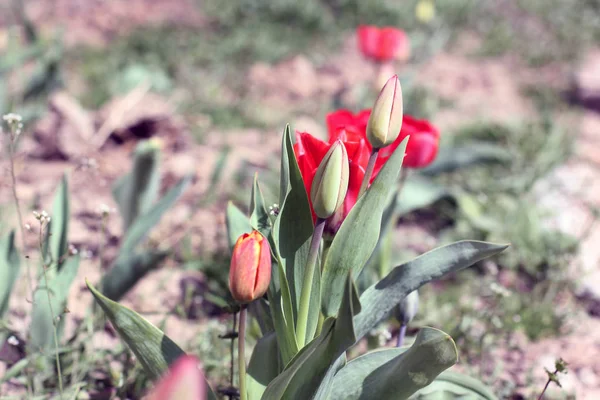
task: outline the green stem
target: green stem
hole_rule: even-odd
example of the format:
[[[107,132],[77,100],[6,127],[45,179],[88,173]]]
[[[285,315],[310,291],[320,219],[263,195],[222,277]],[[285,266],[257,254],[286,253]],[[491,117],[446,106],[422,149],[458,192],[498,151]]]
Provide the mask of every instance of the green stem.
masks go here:
[[[358,199],[362,196],[368,187],[371,177],[373,173],[379,150],[374,148],[371,153],[362,183],[359,192]]]
[[[238,348],[238,360],[239,380],[240,400],[247,400],[246,377],[245,345],[246,322],[247,318],[247,308],[243,305],[240,312],[239,325]]]
[[[311,241],[310,249],[304,274],[304,277],[299,306],[297,323],[296,336],[299,348],[305,347],[306,339],[307,327],[311,294],[313,280],[321,241],[326,220],[318,217]]]

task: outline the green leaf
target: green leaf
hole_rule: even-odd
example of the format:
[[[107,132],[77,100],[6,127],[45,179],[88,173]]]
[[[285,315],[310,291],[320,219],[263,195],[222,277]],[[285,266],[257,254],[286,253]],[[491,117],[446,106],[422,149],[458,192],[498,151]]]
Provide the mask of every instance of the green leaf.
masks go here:
[[[294,315],[296,317],[302,289],[302,285],[313,231],[314,227],[307,194],[304,185],[301,173],[294,153],[291,132],[289,125],[284,132],[282,147],[282,161],[287,167],[282,166],[282,175],[285,173],[289,174],[287,181],[287,191],[274,224],[272,234],[276,253],[282,264],[289,287]],[[320,274],[315,273],[312,285],[311,298],[309,308],[309,319],[306,334],[306,342],[312,339],[316,330],[320,298],[319,288],[320,284]],[[287,180],[282,176],[282,182]]]
[[[425,178],[416,177],[412,177],[406,181],[402,189],[401,194],[398,200],[398,204],[397,211],[399,215],[403,215],[421,208],[427,207],[442,199],[451,197],[451,195],[445,187]]]
[[[496,400],[498,399],[490,389],[478,380],[463,374],[450,371],[446,371],[441,374],[428,386],[420,390],[410,397],[410,400],[450,400],[454,399],[459,400]]]
[[[240,209],[231,202],[228,202],[227,206],[226,215],[226,223],[230,248],[232,250],[238,238],[243,234],[252,232],[253,229],[249,219]]]
[[[170,251],[162,251],[159,250],[140,253],[135,253],[121,252],[111,269],[106,273],[101,282],[101,289],[103,294],[110,299],[116,301],[120,299],[130,290],[149,272],[159,267],[164,260],[169,256]]]
[[[415,259],[395,268],[383,279],[369,288],[361,295],[360,300],[363,309],[355,318],[356,335],[359,339],[388,316],[392,309],[400,303],[404,297],[424,284],[449,273],[461,270],[483,259],[499,253],[509,246],[476,241],[460,241],[428,252]]]
[[[20,258],[17,250],[15,246],[15,231],[13,230],[5,237],[0,240],[0,319],[2,319],[8,308],[11,293],[15,282],[19,274]]]
[[[511,154],[502,146],[492,144],[484,142],[471,141],[470,143],[465,145],[441,148],[434,162],[428,167],[421,170],[421,173],[427,175],[436,175],[442,173],[450,172],[478,164],[489,163],[497,163],[510,162],[511,158]]]
[[[62,266],[62,268],[52,279],[48,278],[48,287],[46,284],[44,276],[42,276],[40,283],[34,294],[31,325],[30,330],[31,340],[30,342],[34,349],[40,349],[44,351],[55,349],[54,337],[55,321],[56,323],[57,334],[61,332],[64,312],[70,288],[76,276],[79,267],[80,259],[79,255],[67,257]]]
[[[412,394],[431,383],[441,372],[455,364],[458,360],[458,354],[454,343],[450,336],[439,330],[427,327],[420,330],[414,343],[408,350],[396,348],[375,351],[359,357],[351,361],[335,375],[330,399],[360,400],[373,399],[405,400]]]
[[[269,237],[269,233],[271,228],[271,225],[265,202],[258,180],[258,174],[255,174],[254,179],[251,196],[250,209],[251,216],[250,217],[250,223],[253,228],[261,232],[265,237]]]
[[[134,153],[134,158],[132,171],[118,180],[113,189],[113,193],[123,219],[123,229],[126,232],[138,217],[148,212],[157,199],[160,181],[160,148],[156,145],[154,141],[148,140],[138,144]]]
[[[346,364],[347,360],[346,353],[342,353],[338,358],[329,368],[323,379],[320,384],[316,394],[312,400],[326,400],[330,398],[331,393],[335,376],[339,370],[343,368]]]
[[[156,380],[166,372],[171,364],[186,353],[159,329],[135,312],[105,297],[86,280],[86,284],[97,302],[103,310],[122,340],[126,343],[151,379]],[[208,399],[217,399],[207,383],[207,389]]]
[[[70,206],[68,186],[68,180],[66,174],[64,174],[54,198],[51,220],[47,227],[49,248],[50,253],[46,255],[46,265],[54,267],[49,269],[49,276],[52,276],[62,268],[62,264],[61,260],[67,255],[68,249],[68,234],[70,210]]]
[[[339,307],[343,291],[344,281],[349,271],[357,278],[376,247],[380,234],[382,216],[385,210],[399,175],[408,138],[405,138],[385,164],[368,190],[356,203],[343,222],[332,243],[324,262],[321,287],[322,309],[325,316],[331,316]]]
[[[252,355],[247,370],[247,390],[249,400],[260,399],[267,386],[279,373],[279,355],[276,336],[274,332],[260,338],[253,350]]]
[[[266,400],[293,399],[310,399],[317,391],[331,365],[356,341],[353,325],[353,316],[360,312],[360,304],[351,277],[347,276],[344,295],[337,318],[328,318],[324,323],[321,333],[295,356],[281,373],[269,384],[262,398]]]
[[[120,252],[132,252],[138,244],[142,241],[160,220],[164,214],[168,211],[181,196],[191,182],[192,176],[188,175],[182,179],[176,184],[155,204],[151,207],[142,215],[135,219],[126,233],[121,248]]]

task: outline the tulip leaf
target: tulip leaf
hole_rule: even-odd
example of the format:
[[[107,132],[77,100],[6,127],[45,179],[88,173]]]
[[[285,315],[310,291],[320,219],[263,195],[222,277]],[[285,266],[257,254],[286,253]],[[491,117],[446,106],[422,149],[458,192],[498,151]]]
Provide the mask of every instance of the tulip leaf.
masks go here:
[[[249,219],[238,207],[231,202],[227,203],[226,218],[226,223],[230,248],[233,249],[234,246],[238,238],[242,235],[246,233],[251,233],[253,229]]]
[[[397,208],[398,215],[404,215],[421,208],[429,206],[442,199],[452,197],[447,188],[432,181],[424,178],[415,177],[407,180],[404,184],[400,195],[398,199]]]
[[[19,274],[20,258],[17,250],[15,246],[15,231],[13,230],[5,237],[0,240],[0,319],[2,319],[8,308],[11,293],[15,282]]]
[[[68,240],[69,220],[70,206],[68,186],[68,180],[66,174],[63,176],[54,198],[51,219],[47,227],[47,232],[49,233],[48,242],[49,246],[45,249],[50,252],[46,254],[46,266],[51,265],[55,267],[50,269],[50,276],[59,271],[63,266],[62,261],[67,254],[68,250]]]
[[[273,226],[273,238],[275,250],[279,257],[289,285],[293,312],[296,317],[301,294],[303,281],[313,230],[313,223],[308,198],[293,147],[291,131],[288,125],[284,133],[282,148],[282,175],[288,173],[288,179],[282,176],[281,181],[287,181],[287,190],[278,215]],[[309,316],[305,342],[309,341],[313,338],[318,322],[318,311],[320,307],[320,274],[315,272],[312,284],[311,297],[309,307]]]
[[[273,332],[260,338],[253,350],[252,355],[247,370],[247,384],[248,398],[251,400],[256,399],[260,399],[267,386],[279,373],[279,355],[276,334]]]
[[[447,147],[442,147],[434,162],[429,166],[424,169],[420,172],[426,175],[435,175],[469,167],[477,164],[510,162],[511,158],[511,154],[504,147],[481,141],[471,141],[470,143],[463,145]]]
[[[251,196],[250,209],[251,216],[250,217],[250,222],[253,228],[261,232],[265,237],[269,237],[269,233],[271,225],[265,202],[258,180],[258,174],[255,174],[254,179]]]
[[[48,286],[46,286],[46,281],[43,277],[34,295],[30,330],[31,340],[30,342],[34,349],[49,350],[55,350],[54,335],[55,325],[58,332],[58,337],[62,331],[64,319],[62,317],[66,304],[70,288],[77,274],[80,261],[80,255],[75,255],[67,258],[62,264],[62,269],[55,274],[51,279],[48,275]]]
[[[272,279],[270,284],[268,293],[269,303],[273,324],[278,338],[279,347],[284,364],[288,363],[298,351],[298,345],[296,341],[293,312],[290,291],[281,262],[278,258],[272,269]]]
[[[110,299],[114,301],[118,301],[142,279],[147,274],[151,271],[159,267],[164,260],[170,255],[170,251],[159,250],[151,251],[135,253],[131,253],[121,252],[117,258],[114,265],[102,279],[101,288],[103,294]]]
[[[445,371],[436,378],[431,384],[412,395],[409,400],[443,400],[447,399],[474,400],[499,400],[490,389],[478,380],[463,374],[450,371]]]
[[[360,305],[352,279],[349,274],[346,281],[344,296],[337,318],[328,318],[324,323],[321,333],[302,349],[298,353],[286,366],[283,372],[276,377],[267,387],[262,399],[266,400],[293,399],[309,399],[314,396],[330,367],[356,340],[354,333],[353,318],[360,310]]]
[[[147,212],[137,217],[132,223],[126,233],[121,248],[121,252],[125,251],[128,252],[133,251],[138,244],[142,241],[160,220],[163,216],[181,196],[191,182],[193,176],[189,175],[183,178],[176,184],[155,204],[148,208]]]
[[[347,360],[346,353],[343,353],[329,368],[322,381],[315,395],[312,400],[326,400],[330,398],[331,393],[335,376],[339,370],[343,368],[346,364]]]
[[[376,247],[380,234],[382,217],[398,178],[405,152],[408,136],[401,143],[380,171],[368,190],[358,200],[347,216],[333,240],[324,262],[321,286],[322,310],[325,316],[331,316],[336,312],[342,299],[344,282],[349,271],[357,278]]]
[[[445,333],[436,329],[426,327],[421,329],[414,343],[408,350],[396,348],[375,351],[359,357],[351,361],[334,376],[330,399],[360,400],[375,399],[404,400],[417,391],[431,383],[439,374],[456,363],[458,359],[457,349],[451,337]]]
[[[499,253],[506,249],[509,245],[504,245],[475,241],[461,241],[435,249],[393,269],[385,278],[370,287],[361,295],[360,300],[363,309],[355,318],[355,325],[357,338],[361,338],[370,330],[389,315],[393,308],[399,304],[409,293],[417,289],[424,284],[451,272],[455,272],[468,267],[483,259]]]
[[[136,312],[113,301],[104,296],[92,285],[86,280],[87,286],[121,338],[135,355],[146,373],[152,380],[156,380],[168,371],[169,366],[180,357],[186,354],[182,349],[160,330]],[[207,399],[217,399],[207,383]]]

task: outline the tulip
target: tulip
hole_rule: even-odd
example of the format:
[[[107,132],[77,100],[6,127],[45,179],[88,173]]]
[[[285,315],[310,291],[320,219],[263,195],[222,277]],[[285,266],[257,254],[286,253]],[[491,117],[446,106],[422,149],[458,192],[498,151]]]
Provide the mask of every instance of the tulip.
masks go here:
[[[230,268],[229,281],[229,285],[230,291],[234,299],[241,304],[245,304],[263,296],[269,285],[271,277],[271,259],[270,248],[267,240],[256,230],[251,233],[240,236],[236,242],[233,251]]]
[[[378,163],[375,168],[376,172],[380,169],[400,143],[409,135],[409,139],[406,150],[406,155],[403,161],[403,167],[415,169],[427,167],[433,162],[438,152],[440,135],[438,129],[427,120],[418,120],[406,114],[403,119],[402,129],[396,141],[390,146],[385,148],[380,151]]]
[[[419,304],[419,298],[418,291],[416,290],[409,293],[401,302],[397,307],[396,312],[396,318],[400,323],[404,325],[408,325],[413,319],[416,315],[418,310]]]
[[[362,25],[357,28],[358,43],[359,48],[365,57],[381,63],[389,62],[395,59],[405,61],[409,58],[410,52],[410,44],[404,31],[393,27],[389,27],[379,28],[375,26]]]
[[[311,199],[314,211],[319,218],[326,219],[332,216],[340,207],[343,203],[347,193],[349,178],[349,166],[348,155],[345,147],[341,140],[337,140],[326,153],[317,170],[311,186]]]
[[[176,360],[169,370],[166,375],[162,377],[148,396],[148,400],[206,400],[206,383],[199,360],[192,356],[185,355]]]
[[[369,118],[366,130],[366,136],[369,142],[374,149],[378,149],[392,144],[399,136],[402,125],[403,110],[401,86],[397,75],[393,75],[386,83],[382,89],[374,105]]]

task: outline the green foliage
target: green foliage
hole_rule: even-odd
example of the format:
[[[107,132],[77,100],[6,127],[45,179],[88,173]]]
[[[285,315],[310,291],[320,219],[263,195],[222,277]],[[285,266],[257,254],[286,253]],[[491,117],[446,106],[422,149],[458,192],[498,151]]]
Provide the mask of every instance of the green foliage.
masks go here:
[[[15,282],[19,274],[20,262],[20,258],[17,250],[15,246],[15,232],[11,231],[7,236],[0,239],[0,319],[2,319],[8,308],[11,293]]]
[[[469,400],[497,400],[497,398],[490,390],[490,389],[475,379],[463,374],[449,371],[446,371],[441,374],[428,386],[420,390],[408,399],[411,400],[450,400],[454,399]]]
[[[145,239],[159,222],[163,216],[175,203],[180,198],[191,182],[192,176],[186,176],[174,185],[162,198],[158,198],[160,179],[159,159],[160,150],[156,142],[151,140],[139,144],[135,151],[132,171],[118,180],[114,186],[113,193],[122,215],[125,234],[117,257],[111,269],[102,279],[101,286],[103,294],[112,300],[118,300],[124,295],[141,279],[149,272],[157,268],[170,255],[170,250],[140,248]]]

